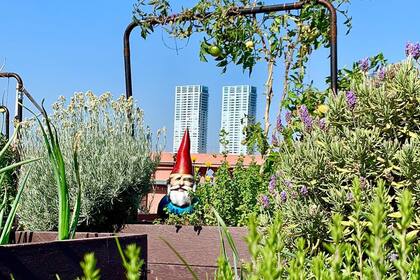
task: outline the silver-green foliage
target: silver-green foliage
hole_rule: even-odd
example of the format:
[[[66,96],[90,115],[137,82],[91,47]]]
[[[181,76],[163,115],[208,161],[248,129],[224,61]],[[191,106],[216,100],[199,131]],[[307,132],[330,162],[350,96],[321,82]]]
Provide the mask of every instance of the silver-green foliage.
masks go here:
[[[392,194],[397,193],[406,188],[411,190],[415,198],[415,210],[420,211],[420,163],[419,159],[420,149],[420,78],[418,66],[415,61],[408,59],[400,63],[388,66],[384,77],[375,74],[371,75],[365,74],[363,79],[352,82],[351,89],[357,98],[355,107],[348,105],[348,93],[344,92],[328,98],[327,103],[329,110],[326,115],[326,127],[318,127],[314,121],[313,128],[302,133],[299,141],[283,142],[273,156],[277,171],[277,189],[269,194],[273,208],[283,212],[283,220],[290,236],[299,236],[307,239],[317,246],[327,238],[328,222],[333,213],[349,214],[355,195],[351,189],[351,183],[354,178],[360,178],[367,203],[372,199],[372,182],[382,178],[391,189]]]
[[[72,171],[74,145],[79,141],[78,156],[81,183],[83,187],[79,228],[83,230],[115,230],[127,221],[131,215],[136,214],[139,200],[149,190],[151,182],[151,176],[158,161],[158,153],[153,153],[151,132],[143,125],[143,112],[135,106],[132,99],[126,100],[123,96],[114,101],[108,92],[98,97],[89,92],[85,94],[77,92],[67,105],[65,98],[61,97],[53,106],[53,110],[50,118],[52,123],[57,129],[59,141],[66,168]],[[23,196],[23,202],[19,212],[20,222],[26,229],[37,230],[49,230],[57,228],[58,208],[57,210],[58,196],[52,171],[47,159],[33,164],[33,171],[28,181],[28,190]],[[32,121],[28,121],[22,130],[20,146],[21,155],[24,159],[41,156],[47,158],[41,133]],[[71,205],[74,204],[78,187],[74,172],[69,172],[67,176]]]

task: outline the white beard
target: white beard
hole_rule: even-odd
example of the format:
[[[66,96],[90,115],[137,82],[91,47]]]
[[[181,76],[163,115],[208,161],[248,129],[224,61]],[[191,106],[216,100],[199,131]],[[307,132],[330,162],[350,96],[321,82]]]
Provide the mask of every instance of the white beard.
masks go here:
[[[183,207],[188,206],[191,204],[191,199],[188,192],[186,191],[170,191],[169,194],[169,198],[172,203],[173,204],[179,207]]]
[[[168,192],[169,198],[172,203],[173,204],[179,207],[183,207],[191,205],[191,202],[190,191],[195,191],[195,186],[191,188],[192,187],[183,187],[184,191],[172,190],[170,189],[172,188],[179,187],[177,186],[172,186],[168,183]]]

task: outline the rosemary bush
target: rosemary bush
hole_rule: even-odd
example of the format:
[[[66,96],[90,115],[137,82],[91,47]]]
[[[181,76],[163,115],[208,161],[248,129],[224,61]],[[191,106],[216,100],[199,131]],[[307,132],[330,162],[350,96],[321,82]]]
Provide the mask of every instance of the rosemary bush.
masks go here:
[[[123,96],[114,101],[109,93],[97,96],[90,92],[74,94],[67,106],[63,96],[54,104],[50,120],[57,130],[60,145],[63,155],[66,169],[73,170],[73,146],[79,141],[78,156],[82,188],[79,230],[106,231],[116,230],[136,215],[140,198],[147,193],[151,185],[151,176],[158,162],[158,153],[152,153],[151,133],[143,124],[143,112],[135,106],[132,99],[126,100]],[[52,171],[48,161],[40,129],[31,120],[24,124],[21,135],[20,148],[22,158],[44,157],[46,159],[33,164],[33,170],[28,181],[28,190],[23,194],[22,203],[19,212],[20,222],[25,229],[36,230],[50,230],[57,229],[58,208],[57,210],[58,196]],[[78,188],[74,172],[67,172],[67,178],[71,201],[70,205],[74,205]]]
[[[290,237],[304,237],[315,247],[328,238],[328,222],[334,213],[345,215],[350,213],[355,194],[351,191],[351,183],[354,178],[360,178],[367,201],[373,199],[372,182],[382,178],[390,189],[390,195],[398,194],[405,189],[411,190],[415,198],[414,210],[420,211],[420,167],[419,155],[420,151],[420,76],[417,62],[409,58],[403,62],[388,66],[374,73],[362,72],[362,77],[351,81],[350,90],[328,98],[323,110],[310,114],[303,104],[292,114],[301,126],[293,135],[299,141],[282,141],[272,155],[272,163],[277,171],[273,176],[274,186],[268,190],[267,197],[271,203],[266,212],[282,211],[283,221]],[[390,206],[396,208],[396,202],[392,199]],[[283,129],[290,135],[290,128]]]

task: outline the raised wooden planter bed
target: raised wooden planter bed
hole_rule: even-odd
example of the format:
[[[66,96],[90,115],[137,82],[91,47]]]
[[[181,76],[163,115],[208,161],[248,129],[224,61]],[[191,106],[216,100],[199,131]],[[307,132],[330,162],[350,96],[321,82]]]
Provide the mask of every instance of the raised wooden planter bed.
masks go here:
[[[101,271],[101,279],[125,279],[124,272],[113,234],[107,233],[77,233],[76,239],[63,241],[55,241],[57,233],[51,232],[17,232],[15,235],[15,244],[10,245],[0,246],[0,279],[10,279],[10,274],[13,274],[14,279],[28,279],[35,280],[56,279],[56,273],[62,280],[69,279],[73,280],[82,275],[80,264],[85,253],[94,252],[97,260],[97,266]],[[147,236],[143,235],[120,234],[119,241],[124,248],[127,244],[135,243],[141,247],[141,257],[147,264]],[[146,266],[143,266],[142,279],[146,279]]]
[[[167,279],[176,280],[191,279],[191,275],[181,262],[160,238],[163,238],[171,244],[186,260],[193,268],[198,275],[200,279],[206,279],[206,273],[212,280],[216,267],[217,259],[220,254],[220,239],[218,227],[202,227],[184,226],[180,227],[165,225],[150,225],[132,224],[125,227],[121,233],[140,234],[146,234],[148,241],[148,251],[147,255],[148,259],[148,278],[153,280],[158,279]],[[228,229],[232,235],[242,260],[249,260],[248,249],[244,239],[247,234],[247,229],[240,227],[233,227]]]

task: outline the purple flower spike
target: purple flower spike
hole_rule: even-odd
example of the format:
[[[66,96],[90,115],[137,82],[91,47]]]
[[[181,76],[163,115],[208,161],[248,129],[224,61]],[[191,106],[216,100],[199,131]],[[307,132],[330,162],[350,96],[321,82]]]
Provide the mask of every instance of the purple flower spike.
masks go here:
[[[367,185],[367,180],[366,178],[362,176],[361,178],[360,176],[360,187],[363,191],[366,187]]]
[[[299,108],[299,112],[300,118],[304,125],[304,127],[306,131],[310,131],[312,129],[313,123],[312,117],[311,117],[307,108],[305,105],[303,105]]]
[[[292,122],[292,116],[291,112],[288,111],[285,115],[285,118],[288,125],[290,125]]]
[[[284,185],[288,188],[292,188],[292,186],[293,186],[291,181],[287,179],[284,180]]]
[[[263,195],[261,198],[261,203],[264,208],[268,208],[270,203],[269,200],[269,199],[267,195]]]
[[[302,186],[302,188],[300,190],[300,194],[305,197],[308,195],[308,190],[306,186]]]
[[[383,67],[378,71],[377,77],[378,75],[378,79],[381,81],[384,81],[386,77],[386,69],[387,68]]]
[[[287,198],[287,194],[284,190],[280,193],[280,197],[282,202],[286,202]]]
[[[358,65],[362,72],[368,72],[370,65],[370,63],[369,58],[367,58],[360,60],[358,63]]]
[[[349,109],[352,111],[355,109],[357,102],[357,97],[353,91],[347,91],[346,96],[347,104]]]
[[[269,185],[269,191],[270,193],[274,193],[276,186],[277,180],[275,175],[273,175],[270,180]]]
[[[282,123],[281,118],[280,116],[277,117],[276,128],[278,132],[282,132],[284,128]]]
[[[279,142],[274,132],[272,135],[272,145],[274,146],[278,146],[279,144]]]
[[[420,58],[420,43],[415,43],[407,42],[405,50],[407,57],[411,57],[417,60]]]
[[[388,258],[391,262],[395,262],[398,258],[398,254],[394,253],[391,253],[388,257]]]
[[[319,128],[324,131],[326,130],[326,120],[325,118],[321,118],[319,121]]]

